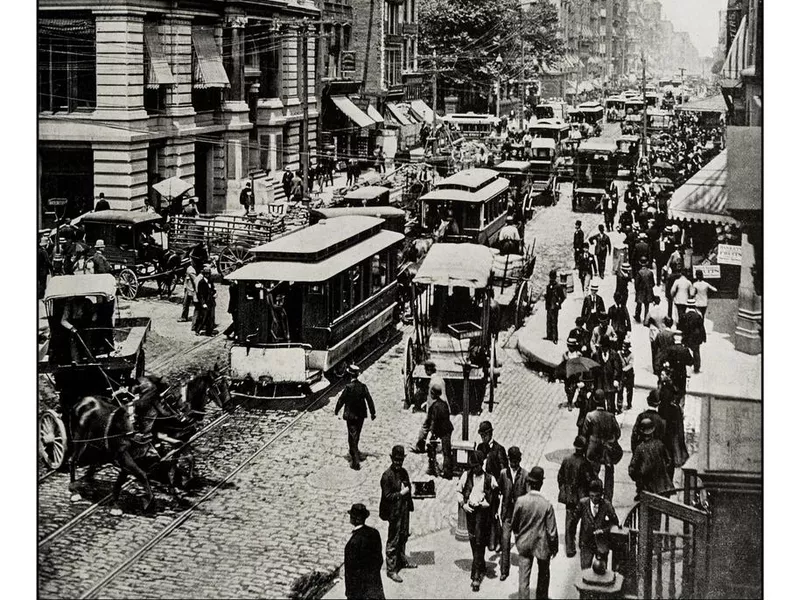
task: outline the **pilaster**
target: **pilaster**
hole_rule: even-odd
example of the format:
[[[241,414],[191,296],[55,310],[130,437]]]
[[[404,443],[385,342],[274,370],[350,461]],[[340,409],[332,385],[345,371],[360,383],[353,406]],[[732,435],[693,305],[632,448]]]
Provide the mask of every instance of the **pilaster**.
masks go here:
[[[143,207],[148,192],[147,175],[147,160],[148,142],[141,143],[96,143],[92,145],[94,156],[94,177],[95,197],[102,191],[108,200],[112,209],[133,210]]]
[[[760,332],[762,317],[762,308],[761,297],[756,294],[753,280],[752,269],[755,263],[754,249],[748,238],[747,233],[742,233],[742,253],[740,283],[738,291],[738,308],[737,323],[735,333],[735,347],[738,351],[752,355],[756,355],[762,353],[762,337]]]

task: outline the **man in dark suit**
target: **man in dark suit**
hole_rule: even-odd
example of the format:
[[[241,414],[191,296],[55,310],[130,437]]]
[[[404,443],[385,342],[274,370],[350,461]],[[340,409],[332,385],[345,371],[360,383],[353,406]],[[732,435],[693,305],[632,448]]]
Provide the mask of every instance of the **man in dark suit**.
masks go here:
[[[492,424],[488,421],[484,421],[479,424],[478,432],[483,442],[478,444],[477,449],[485,454],[486,460],[485,470],[493,476],[498,481],[503,470],[508,468],[508,459],[505,448],[493,439],[493,429]]]
[[[634,264],[642,264],[642,259],[644,258],[645,265],[650,263],[650,245],[648,241],[647,234],[642,232],[638,236],[638,240],[634,247],[633,254]]]
[[[601,279],[604,278],[607,257],[611,250],[611,242],[609,237],[605,232],[604,225],[600,224],[598,227],[599,232],[589,238],[589,242],[594,244],[594,253],[597,261],[598,269],[598,274]]]
[[[612,414],[622,412],[622,403],[621,398],[617,398],[620,390],[622,378],[622,364],[618,353],[615,349],[613,343],[608,336],[602,336],[600,343],[600,350],[593,355],[593,360],[601,366],[598,372],[597,387],[604,390],[607,410]]]
[[[581,435],[588,441],[587,458],[593,465],[596,476],[599,472],[600,467],[604,465],[604,485],[606,497],[611,501],[613,500],[614,482],[614,461],[608,450],[608,446],[619,440],[621,433],[619,425],[613,413],[606,411],[604,404],[596,398],[594,410],[586,415],[582,428]]]
[[[582,223],[579,219],[575,224],[575,230],[573,236],[573,245],[575,264],[575,268],[578,269],[579,255],[583,251],[584,241],[584,233],[581,227]]]
[[[679,403],[683,405],[683,398],[686,392],[687,375],[686,368],[693,363],[693,358],[691,353],[687,347],[683,344],[683,333],[679,330],[673,331],[673,341],[672,345],[667,347],[661,352],[659,360],[659,369],[667,371],[675,388]]]
[[[381,600],[385,598],[381,577],[381,569],[383,562],[381,537],[379,532],[375,529],[366,525],[365,522],[370,513],[364,504],[355,503],[348,512],[353,529],[351,537],[345,547],[344,567],[345,571],[345,597],[350,600],[376,599]]]
[[[647,402],[649,408],[638,415],[631,432],[631,452],[635,452],[636,447],[645,439],[641,432],[642,428],[641,424],[644,419],[650,419],[655,425],[655,430],[654,437],[665,442],[666,426],[664,419],[660,416],[658,411],[661,400],[658,391],[652,390],[648,393]]]
[[[617,273],[616,279],[615,294],[619,294],[622,299],[622,304],[627,305],[629,294],[629,284],[631,280],[631,270],[629,262],[623,262],[621,265]]]
[[[639,499],[639,494],[643,491],[660,494],[672,488],[673,484],[668,474],[671,464],[671,458],[662,441],[654,438],[655,426],[652,420],[645,418],[640,424],[640,429],[643,439],[634,452],[629,465],[629,475],[636,485],[636,494],[635,501]]]
[[[596,554],[605,559],[608,553],[608,535],[612,527],[619,526],[619,521],[611,501],[603,498],[603,484],[596,478],[590,484],[588,496],[580,500],[579,515],[580,526],[578,540],[580,556],[581,569],[589,569]]]
[[[546,335],[545,339],[552,341],[554,344],[558,342],[558,315],[562,305],[566,298],[566,294],[563,287],[557,280],[557,273],[554,268],[549,275],[550,280],[545,291],[546,325]]]
[[[511,521],[516,500],[527,492],[526,483],[528,472],[520,466],[521,458],[521,450],[513,445],[508,451],[509,467],[501,472],[499,482],[500,492],[502,496],[501,511],[502,534],[501,539],[500,580],[504,581],[508,577],[510,569],[511,527]]]
[[[584,298],[582,307],[581,316],[584,320],[588,331],[593,331],[599,322],[599,314],[605,312],[605,305],[603,299],[597,294],[599,287],[597,283],[592,283],[590,287],[590,295]]]
[[[567,557],[572,557],[576,554],[575,541],[579,515],[578,510],[580,500],[588,496],[589,492],[589,485],[594,479],[594,469],[585,456],[586,440],[578,435],[573,442],[574,453],[564,458],[561,464],[558,474],[558,481],[559,491],[558,502],[564,504],[566,508],[565,523],[565,544]]]
[[[350,381],[343,390],[336,405],[334,414],[338,416],[339,410],[344,406],[343,419],[347,422],[349,452],[351,460],[351,469],[360,470],[360,461],[366,458],[360,452],[358,446],[363,425],[368,409],[372,419],[376,419],[375,407],[367,386],[358,379],[360,369],[355,365],[351,365],[346,369],[350,377]]]
[[[693,367],[694,373],[699,373],[701,368],[700,346],[707,341],[707,336],[704,324],[704,318],[697,309],[695,298],[690,297],[687,302],[687,307],[679,326],[684,335],[684,340],[685,344],[691,351],[693,358]]]
[[[412,569],[417,566],[410,561],[405,552],[406,546],[410,531],[410,514],[414,509],[409,476],[403,465],[405,457],[405,451],[403,446],[397,445],[392,448],[391,455],[391,465],[382,475],[380,483],[381,487],[381,498],[379,508],[379,515],[381,519],[389,523],[386,548],[387,577],[398,583],[402,583],[402,578],[398,575],[398,571],[403,568]]]
[[[204,265],[195,280],[196,294],[196,301],[192,327],[197,335],[202,335],[204,329],[206,328],[212,295],[212,288],[209,280],[210,274],[210,266]]]
[[[647,259],[640,260],[640,268],[636,275],[634,283],[636,305],[635,316],[636,323],[640,323],[642,316],[648,313],[650,303],[652,303],[654,296],[653,289],[655,286],[655,279],[652,271],[647,264]],[[644,307],[644,311],[642,313],[642,307]]]

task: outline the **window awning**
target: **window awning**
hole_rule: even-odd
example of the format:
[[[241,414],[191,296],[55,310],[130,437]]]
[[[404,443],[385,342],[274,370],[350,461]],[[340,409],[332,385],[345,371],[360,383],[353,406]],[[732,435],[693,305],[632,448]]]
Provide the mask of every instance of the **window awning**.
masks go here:
[[[683,185],[675,191],[669,203],[668,215],[671,219],[694,222],[701,222],[738,225],[738,221],[727,212],[726,205],[728,196],[727,179],[727,150],[723,150],[718,156],[713,159]]]
[[[360,109],[346,96],[332,96],[331,99],[338,109],[357,125],[362,128],[371,126],[375,124],[374,120]]]
[[[63,35],[77,35],[87,36],[95,34],[95,26],[94,19],[51,18],[38,18],[38,29],[40,34]]]
[[[403,111],[397,104],[393,103],[387,103],[386,106],[387,109],[393,118],[401,125],[413,125],[412,121],[409,120],[405,115]]]
[[[192,44],[195,58],[194,67],[194,87],[200,89],[229,87],[230,83],[223,65],[220,52],[213,35],[213,31],[209,28],[192,28]]]
[[[428,107],[424,101],[420,100],[411,100],[411,110],[418,115],[423,122],[433,123],[434,117],[433,110]]]
[[[722,95],[717,95],[692,101],[675,107],[676,111],[697,112],[719,112],[723,113],[727,112],[727,106]]]
[[[367,114],[371,119],[377,123],[384,123],[384,118],[371,103],[367,108]]]
[[[147,23],[144,27],[144,38],[148,61],[148,67],[145,74],[145,84],[148,89],[157,89],[162,85],[175,85],[176,81],[167,60],[160,41],[157,25],[153,23]]]
[[[729,80],[738,80],[742,70],[748,66],[748,39],[747,16],[745,15],[733,40],[721,72],[721,78]]]

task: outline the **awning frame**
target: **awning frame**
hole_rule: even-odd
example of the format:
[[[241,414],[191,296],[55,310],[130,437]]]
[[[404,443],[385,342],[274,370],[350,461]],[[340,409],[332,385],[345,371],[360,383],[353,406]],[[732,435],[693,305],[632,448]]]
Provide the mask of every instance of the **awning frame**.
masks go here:
[[[146,23],[144,26],[144,33],[145,51],[147,55],[147,68],[145,74],[145,85],[147,89],[158,89],[162,85],[176,85],[176,80],[172,72],[161,43],[157,25],[154,23]]]
[[[214,37],[213,29],[208,28],[192,27],[192,41],[194,85],[194,89],[225,88],[230,87],[230,82],[223,65],[221,53]]]
[[[343,113],[349,119],[360,128],[365,128],[376,124],[374,120],[366,113],[356,106],[348,96],[342,95],[340,96],[331,96],[330,98],[339,111]]]

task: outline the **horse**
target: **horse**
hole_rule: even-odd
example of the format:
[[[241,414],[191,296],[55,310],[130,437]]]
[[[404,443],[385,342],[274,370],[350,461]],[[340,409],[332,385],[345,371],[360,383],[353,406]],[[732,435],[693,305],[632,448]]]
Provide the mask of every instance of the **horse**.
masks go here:
[[[177,459],[164,463],[151,442],[141,443],[137,441],[129,406],[98,395],[82,397],[69,412],[72,454],[70,458],[70,490],[74,492],[76,485],[76,470],[78,466],[89,466],[83,481],[91,481],[95,471],[102,465],[112,463],[121,469],[112,489],[113,514],[121,514],[118,504],[120,492],[129,475],[135,476],[144,489],[146,498],[143,507],[146,512],[153,507],[154,497],[145,468],[159,464],[165,468],[167,483],[173,496],[177,497],[176,482],[180,483],[185,471],[193,472],[193,461],[189,460],[188,470]],[[166,416],[155,418],[151,432],[156,439],[163,439],[173,444],[187,441],[197,429],[205,414],[205,403],[209,396],[223,408],[229,399],[227,380],[216,364],[211,370],[201,373],[188,382],[180,398],[171,402],[169,397],[162,403]]]

